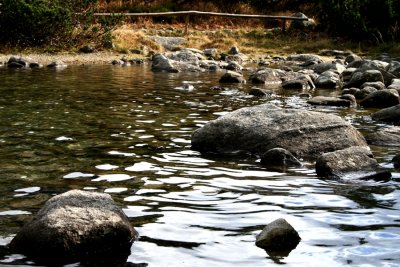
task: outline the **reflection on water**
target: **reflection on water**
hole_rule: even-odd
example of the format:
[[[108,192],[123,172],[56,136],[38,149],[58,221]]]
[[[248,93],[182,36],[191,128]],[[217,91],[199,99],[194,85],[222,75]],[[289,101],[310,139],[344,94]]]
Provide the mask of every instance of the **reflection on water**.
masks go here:
[[[180,74],[152,73],[146,65],[124,68],[112,66],[74,66],[60,71],[48,70],[0,70],[0,197],[0,264],[19,265],[34,265],[19,255],[11,255],[6,246],[21,226],[52,196],[71,189],[82,189],[109,193],[122,208],[140,234],[140,239],[133,244],[129,263],[145,263],[151,266],[262,266],[280,264],[291,266],[381,266],[400,266],[400,212],[399,173],[394,173],[394,180],[387,183],[346,184],[335,181],[325,181],[317,178],[312,168],[292,169],[287,173],[269,172],[260,167],[257,159],[251,156],[234,158],[204,156],[190,149],[190,137],[192,132],[209,121],[238,108],[270,101],[282,107],[309,108],[296,92],[284,93],[275,88],[272,95],[263,99],[250,96],[246,93],[252,85],[213,90],[209,88],[218,84],[219,74]],[[299,233],[303,241],[287,257],[276,258],[255,246],[255,238],[265,225],[279,218],[285,218]],[[385,125],[374,125],[366,110],[318,107],[312,109],[338,114],[365,133]],[[372,147],[382,166],[390,167],[390,160],[398,151]]]

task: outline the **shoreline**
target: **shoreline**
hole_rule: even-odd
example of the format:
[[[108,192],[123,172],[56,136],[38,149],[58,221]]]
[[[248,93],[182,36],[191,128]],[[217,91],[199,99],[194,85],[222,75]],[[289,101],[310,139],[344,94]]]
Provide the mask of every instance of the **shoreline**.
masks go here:
[[[15,56],[24,58],[30,61],[36,62],[45,65],[47,65],[55,61],[61,61],[68,65],[84,65],[89,64],[98,65],[111,64],[113,60],[118,59],[125,57],[131,57],[132,55],[128,54],[124,54],[113,51],[100,51],[102,52],[86,53],[78,53],[66,52],[50,54],[51,53],[26,53],[4,54],[0,54],[0,63],[6,63],[11,56]]]

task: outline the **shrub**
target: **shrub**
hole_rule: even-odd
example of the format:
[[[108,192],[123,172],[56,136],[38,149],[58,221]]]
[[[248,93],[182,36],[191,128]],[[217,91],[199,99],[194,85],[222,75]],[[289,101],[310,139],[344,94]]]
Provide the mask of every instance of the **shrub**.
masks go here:
[[[50,0],[3,0],[0,7],[0,42],[23,46],[34,46],[49,43],[59,43],[68,39],[73,29],[76,22],[76,12],[80,12],[97,0],[86,0],[82,1],[74,0],[69,0],[65,1],[59,0],[54,1]]]

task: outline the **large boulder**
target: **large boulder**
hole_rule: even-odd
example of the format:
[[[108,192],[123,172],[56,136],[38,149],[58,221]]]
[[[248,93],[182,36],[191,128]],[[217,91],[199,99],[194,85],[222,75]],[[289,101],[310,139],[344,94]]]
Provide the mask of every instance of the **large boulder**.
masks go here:
[[[390,122],[397,124],[399,124],[400,122],[400,104],[398,105],[387,108],[385,108],[379,111],[374,113],[371,115],[372,119],[379,121]]]
[[[314,158],[323,153],[353,146],[365,146],[366,142],[363,136],[349,123],[335,115],[304,110],[290,109],[282,109],[270,104],[265,104],[237,110],[222,116],[215,120],[209,122],[201,128],[193,132],[191,142],[193,149],[204,153],[215,153],[228,154],[242,152],[252,153],[260,155],[270,149],[279,147],[286,149],[297,157],[306,157]]]
[[[390,172],[380,170],[378,162],[374,159],[372,154],[368,147],[355,146],[332,152],[325,153],[318,157],[315,166],[317,175],[321,177],[350,180],[366,179],[389,180],[391,176]]]
[[[297,231],[284,219],[280,218],[272,222],[265,226],[261,233],[257,235],[256,240],[256,246],[262,248],[268,252],[273,252],[286,251],[290,252],[292,250],[297,246],[301,239]]]
[[[90,265],[105,264],[112,265],[125,262],[130,253],[131,246],[138,234],[130,223],[125,215],[108,194],[99,193],[76,190],[72,190],[49,199],[42,208],[17,234],[10,245],[13,252],[24,254],[39,264],[50,265],[61,265],[80,261],[86,262]]]

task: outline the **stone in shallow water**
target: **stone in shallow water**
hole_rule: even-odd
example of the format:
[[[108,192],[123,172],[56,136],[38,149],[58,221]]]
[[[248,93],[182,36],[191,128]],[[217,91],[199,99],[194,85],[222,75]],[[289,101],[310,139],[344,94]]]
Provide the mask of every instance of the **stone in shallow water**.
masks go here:
[[[349,180],[373,180],[386,181],[391,178],[391,173],[385,170],[380,169],[378,162],[374,158],[369,148],[357,146],[322,154],[317,160],[315,166],[317,175],[321,177]]]
[[[27,256],[38,264],[51,265],[61,265],[80,261],[91,265],[124,263],[129,255],[131,246],[138,234],[120,208],[116,205],[108,194],[98,193],[77,190],[73,190],[54,197],[47,201],[40,211],[20,230],[10,244],[13,253],[20,253]]]
[[[247,108],[243,108],[229,113],[209,122],[202,127],[193,132],[191,140],[192,148],[203,153],[234,154],[241,152],[261,155],[270,149],[279,147],[290,151],[294,156],[314,159],[322,153],[345,148],[352,146],[367,146],[366,142],[361,133],[348,123],[339,117],[334,115],[304,110],[290,109],[283,109],[271,104],[265,104]]]
[[[297,246],[301,239],[299,235],[295,229],[284,219],[280,218],[268,224],[256,238],[256,246],[264,249],[269,254],[277,255],[286,256]]]

